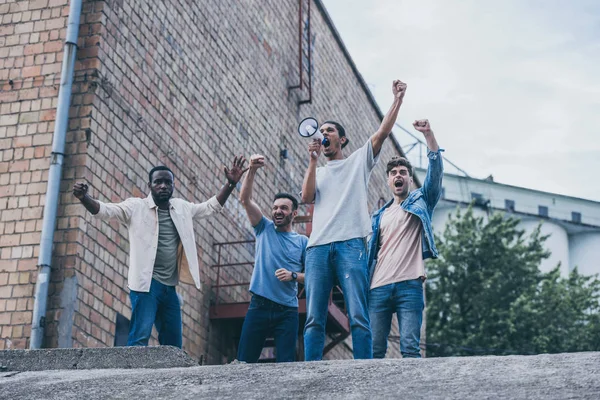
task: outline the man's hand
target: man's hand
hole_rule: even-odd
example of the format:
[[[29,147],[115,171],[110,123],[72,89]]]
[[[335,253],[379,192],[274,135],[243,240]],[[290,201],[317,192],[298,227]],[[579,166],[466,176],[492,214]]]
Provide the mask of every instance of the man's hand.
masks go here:
[[[402,101],[404,96],[406,92],[407,87],[406,83],[403,82],[399,80],[395,80],[393,83],[392,91],[394,96],[395,97],[401,101]]]
[[[315,139],[309,144],[308,149],[309,153],[312,159],[317,159],[321,153],[322,146],[321,141],[317,140],[319,139]]]
[[[255,171],[256,170],[264,166],[265,164],[265,159],[263,155],[258,154],[254,154],[250,157],[250,161],[249,168]]]
[[[75,183],[73,187],[73,194],[77,199],[82,200],[83,200],[86,195],[88,191],[88,185],[84,183]]]
[[[283,282],[288,282],[292,281],[292,272],[282,268],[275,270],[275,274],[278,279]]]
[[[88,185],[84,183],[79,182],[74,184],[72,192],[75,197],[83,204],[86,209],[94,215],[98,213],[100,209],[100,205],[98,201],[91,198],[88,194]]]
[[[236,156],[233,161],[233,165],[231,169],[224,167],[224,171],[227,179],[230,184],[237,184],[243,175],[249,168],[244,169],[244,165],[247,160],[242,156]]]
[[[428,149],[435,152],[439,151],[439,146],[429,123],[428,119],[418,120],[414,121],[413,125],[415,129],[423,133],[425,139],[427,144]]]
[[[422,120],[418,120],[414,121],[413,126],[415,129],[421,132],[426,135],[429,135],[433,133],[428,120],[426,119],[420,119]]]
[[[392,86],[392,92],[394,96],[394,100],[389,110],[385,115],[378,129],[371,137],[372,148],[374,157],[378,156],[385,141],[391,133],[399,112],[406,91],[407,85],[403,82],[399,80],[394,80]]]

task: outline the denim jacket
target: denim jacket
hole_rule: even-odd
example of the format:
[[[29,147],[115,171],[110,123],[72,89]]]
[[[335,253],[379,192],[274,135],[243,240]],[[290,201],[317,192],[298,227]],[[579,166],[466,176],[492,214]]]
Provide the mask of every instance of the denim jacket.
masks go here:
[[[422,234],[422,249],[423,259],[439,257],[435,246],[432,225],[432,218],[434,209],[440,199],[442,190],[443,164],[441,153],[445,150],[440,148],[437,152],[429,151],[427,156],[429,160],[429,164],[426,177],[423,183],[422,187],[410,192],[408,196],[401,204],[402,209],[415,215],[420,218],[423,227]],[[371,279],[375,270],[379,248],[378,244],[379,240],[381,219],[384,211],[387,208],[394,202],[393,198],[372,215],[372,235],[369,242],[368,249],[369,281]]]

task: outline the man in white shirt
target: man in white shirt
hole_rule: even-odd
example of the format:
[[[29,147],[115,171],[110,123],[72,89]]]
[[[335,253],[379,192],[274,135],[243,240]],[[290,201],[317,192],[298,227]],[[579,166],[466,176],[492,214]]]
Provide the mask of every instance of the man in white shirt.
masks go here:
[[[368,277],[365,237],[372,232],[367,202],[367,190],[370,174],[377,161],[382,145],[390,134],[398,114],[406,89],[406,84],[398,80],[393,82],[392,89],[394,101],[379,128],[361,148],[346,158],[342,150],[349,142],[343,127],[337,122],[327,121],[319,129],[328,142],[324,147],[317,139],[309,145],[310,160],[304,179],[302,190],[302,202],[307,203],[314,202],[312,229],[306,254],[305,281],[307,304],[307,319],[304,331],[305,361],[322,359],[325,337],[325,326],[327,318],[328,299],[336,277],[342,288],[348,313],[352,335],[354,358],[372,358],[372,338],[367,307]],[[322,149],[327,161],[326,166],[317,168],[318,159]]]
[[[116,219],[128,227],[130,244],[130,259],[128,275],[128,284],[132,309],[128,346],[148,346],[153,324],[157,327],[159,344],[182,347],[182,322],[180,304],[175,288],[179,281],[194,285],[200,290],[199,266],[193,224],[193,220],[207,217],[220,211],[245,171],[244,164],[246,160],[242,157],[235,157],[232,169],[224,168],[228,183],[220,190],[219,194],[202,203],[196,204],[172,197],[174,188],[174,173],[165,166],[154,167],[149,173],[149,184],[150,194],[145,198],[129,198],[120,203],[104,203],[94,199],[87,194],[88,186],[83,183],[76,183],[73,188],[73,194],[95,217],[105,220]]]

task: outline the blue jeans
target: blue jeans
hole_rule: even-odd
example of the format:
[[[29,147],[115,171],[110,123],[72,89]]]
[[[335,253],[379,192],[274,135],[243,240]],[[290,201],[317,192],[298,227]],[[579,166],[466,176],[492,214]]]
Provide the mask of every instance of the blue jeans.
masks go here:
[[[342,289],[348,313],[352,337],[354,359],[367,359],[372,358],[372,339],[367,306],[368,279],[367,274],[367,255],[364,241],[361,237],[349,240],[311,247],[306,250],[305,275],[305,282],[307,309],[307,318],[304,330],[305,361],[322,360],[325,338],[325,328],[328,315],[328,305],[330,294],[336,278]]]
[[[238,360],[250,363],[256,363],[260,357],[266,338],[272,336],[275,340],[276,362],[295,362],[296,344],[298,336],[298,327],[299,323],[298,308],[281,305],[258,295],[253,295],[243,324],[241,336],[238,348]]]
[[[397,314],[400,336],[400,349],[403,358],[420,358],[420,337],[424,305],[423,280],[419,278],[386,285],[372,289],[369,294],[369,311],[373,336],[373,358],[384,358],[387,350],[388,338],[390,332],[393,313]]]
[[[182,348],[182,320],[179,300],[174,286],[168,286],[152,279],[149,292],[141,292],[130,290],[130,298],[132,306],[132,314],[127,346],[147,346],[151,335],[153,325],[156,325],[160,345],[169,345]]]

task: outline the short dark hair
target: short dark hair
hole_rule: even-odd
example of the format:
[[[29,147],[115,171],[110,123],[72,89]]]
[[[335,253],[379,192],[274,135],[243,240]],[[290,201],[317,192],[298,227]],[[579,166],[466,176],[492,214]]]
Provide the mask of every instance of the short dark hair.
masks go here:
[[[327,121],[326,121],[322,124],[331,124],[335,126],[340,138],[342,137],[346,137],[346,142],[342,144],[342,148],[346,147],[349,143],[350,142],[346,135],[345,130],[343,126],[337,122],[329,120]]]
[[[403,166],[407,168],[410,176],[412,177],[413,175],[413,168],[410,162],[406,158],[402,157],[393,157],[387,164],[386,170],[386,174],[390,174],[388,173],[394,168],[399,166]]]
[[[153,174],[156,171],[166,171],[170,172],[173,176],[174,178],[174,172],[173,174],[172,170],[165,166],[154,166],[149,172],[149,176],[148,174],[149,179],[149,183],[151,183]]]
[[[292,195],[288,193],[280,192],[281,193],[277,193],[274,197],[274,201],[278,199],[289,199],[292,203],[292,209],[293,211],[298,209],[298,200]]]

